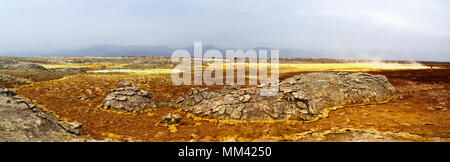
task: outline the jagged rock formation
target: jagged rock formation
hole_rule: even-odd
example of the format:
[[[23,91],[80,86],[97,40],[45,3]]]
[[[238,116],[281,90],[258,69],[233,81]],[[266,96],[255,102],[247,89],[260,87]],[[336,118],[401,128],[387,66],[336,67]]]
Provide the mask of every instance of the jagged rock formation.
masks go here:
[[[365,73],[313,73],[297,75],[280,82],[279,87],[279,92],[274,96],[260,96],[261,87],[257,87],[240,89],[235,88],[221,91],[211,91],[207,89],[196,88],[191,90],[186,98],[178,100],[182,110],[190,112],[200,116],[225,120],[231,119],[236,120],[286,120],[290,119],[297,120],[310,120],[319,114],[321,110],[332,107],[359,104],[366,104],[385,101],[389,99],[396,93],[396,89],[388,82],[385,76],[379,75],[373,75]]]
[[[122,112],[127,112],[136,113],[144,110],[153,108],[157,107],[158,102],[151,99],[151,95],[147,92],[134,85],[127,82],[123,82],[119,84],[117,89],[111,90],[111,93],[107,95],[100,107],[106,109],[111,109],[115,111]]]
[[[40,108],[36,106],[30,101],[20,97],[14,92],[5,88],[0,88],[0,141],[28,142],[33,141],[84,141],[88,138],[74,135],[75,134],[80,134],[81,128],[81,123],[75,122],[60,121],[51,114],[46,112]],[[77,125],[74,127],[70,126]],[[73,133],[68,133],[69,131]]]

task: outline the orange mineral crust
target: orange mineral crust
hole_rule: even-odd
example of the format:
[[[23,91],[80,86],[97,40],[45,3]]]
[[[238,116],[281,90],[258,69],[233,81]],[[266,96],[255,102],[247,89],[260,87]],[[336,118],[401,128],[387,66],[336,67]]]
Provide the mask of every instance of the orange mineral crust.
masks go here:
[[[337,108],[328,110],[315,120],[309,121],[250,121],[235,122],[203,118],[181,111],[177,107],[168,105],[136,113],[118,112],[99,108],[103,100],[111,90],[115,88],[119,82],[127,81],[148,92],[154,100],[168,103],[185,95],[193,87],[204,87],[214,90],[219,90],[223,86],[176,86],[171,83],[170,74],[164,73],[143,74],[139,73],[83,73],[65,77],[61,79],[39,82],[16,89],[19,95],[32,100],[35,104],[52,113],[60,119],[68,121],[77,121],[83,124],[82,133],[99,140],[109,138],[120,141],[447,141],[450,137],[450,113],[448,109],[450,90],[449,84],[450,72],[447,65],[440,65],[441,69],[395,69],[389,70],[381,69],[367,72],[369,73],[385,75],[390,83],[397,89],[398,95],[388,102],[372,105],[362,105]],[[169,125],[159,124],[162,117],[170,113],[181,115],[181,122],[176,125]],[[290,71],[280,73],[280,79],[284,79],[307,71]]]

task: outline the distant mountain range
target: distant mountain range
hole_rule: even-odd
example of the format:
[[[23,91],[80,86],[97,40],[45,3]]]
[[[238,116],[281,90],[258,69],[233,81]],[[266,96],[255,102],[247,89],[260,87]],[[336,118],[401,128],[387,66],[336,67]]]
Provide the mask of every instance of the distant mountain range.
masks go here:
[[[193,55],[194,53],[194,48],[193,46],[182,48],[172,48],[165,46],[139,45],[141,46],[109,45],[96,45],[91,47],[78,50],[68,51],[61,51],[45,54],[39,54],[42,56],[105,56],[111,57],[124,56],[171,56],[173,51],[181,49],[184,49],[188,51]],[[322,51],[309,50],[289,49],[280,49],[280,57],[286,57],[317,58],[325,56]],[[225,51],[228,49],[220,48],[216,47],[212,45],[203,45],[203,52],[210,50],[219,50],[225,57]],[[253,50],[269,50],[272,48],[264,47],[257,47]],[[19,55],[27,55],[27,53],[23,53]],[[244,51],[249,49],[243,49]],[[31,55],[36,55],[35,53]]]
[[[60,51],[48,54],[48,55],[53,56],[106,56],[110,57],[123,56],[170,56],[173,50],[173,49],[170,48],[165,46],[153,46],[149,45],[137,46],[112,45],[95,45],[95,46],[78,50],[70,51]]]
[[[375,50],[355,51],[349,50],[303,49],[281,48],[280,51],[280,57],[285,58],[327,58],[350,59],[383,60],[411,60],[434,61],[450,61],[448,56],[449,51],[411,51]],[[40,53],[26,52],[18,53],[0,54],[0,56],[14,56],[18,57],[47,56],[47,57],[54,56],[62,57],[79,56],[105,56],[109,57],[126,56],[171,56],[173,51],[180,49],[184,49],[190,52],[193,57],[194,51],[193,46],[182,48],[172,48],[165,46],[141,45],[96,45],[91,47],[77,50],[69,50],[46,53]],[[220,51],[225,57],[225,52],[227,49],[216,47],[212,45],[203,45],[203,52],[214,49]],[[255,50],[269,50],[272,48],[266,47],[256,47]]]

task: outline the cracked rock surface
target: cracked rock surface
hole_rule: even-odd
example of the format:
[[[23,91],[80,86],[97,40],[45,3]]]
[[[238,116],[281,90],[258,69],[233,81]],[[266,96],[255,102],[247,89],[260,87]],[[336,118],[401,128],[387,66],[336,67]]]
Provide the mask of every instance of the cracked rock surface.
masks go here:
[[[86,138],[80,137],[68,132],[69,130],[61,126],[61,124],[72,125],[76,124],[76,127],[68,127],[75,133],[80,133],[81,127],[81,123],[75,122],[60,121],[52,115],[44,111],[40,108],[36,106],[30,101],[20,97],[14,92],[5,88],[0,88],[0,141],[6,142],[11,141],[17,142],[50,141],[83,141],[88,139]]]
[[[151,99],[151,95],[147,92],[134,85],[127,82],[120,82],[117,89],[111,90],[110,94],[107,95],[102,104],[101,108],[107,109],[111,109],[115,111],[122,112],[127,112],[136,113],[144,110],[153,108],[157,107],[157,102]]]
[[[387,101],[396,93],[396,89],[388,82],[386,77],[381,75],[373,75],[365,73],[344,73],[319,72],[315,73],[302,74],[291,77],[279,83],[279,92],[274,96],[260,96],[261,87],[256,87],[239,89],[235,87],[222,90],[223,91],[211,91],[207,89],[197,88],[191,89],[187,96],[180,100],[181,110],[193,113],[198,116],[218,119],[223,120],[264,120],[268,121],[273,120],[310,120],[317,116],[323,109],[338,106],[342,106],[358,104],[367,104]]]

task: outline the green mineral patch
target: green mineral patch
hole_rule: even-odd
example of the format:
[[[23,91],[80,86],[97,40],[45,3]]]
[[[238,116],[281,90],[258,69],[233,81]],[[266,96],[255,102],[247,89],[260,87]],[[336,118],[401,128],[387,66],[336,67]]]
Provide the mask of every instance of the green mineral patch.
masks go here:
[[[98,70],[92,71],[90,72],[99,73],[118,73],[116,72],[123,73],[128,73],[145,74],[166,74],[173,73],[171,72],[178,69],[108,69],[106,70]]]
[[[47,69],[62,68],[78,68],[91,67],[91,65],[75,64],[39,64],[42,66]]]
[[[114,63],[102,62],[100,63],[64,63],[46,64],[38,64],[40,65],[47,69],[64,68],[82,68],[86,70],[96,70],[108,68],[119,68],[128,64],[122,63]]]

